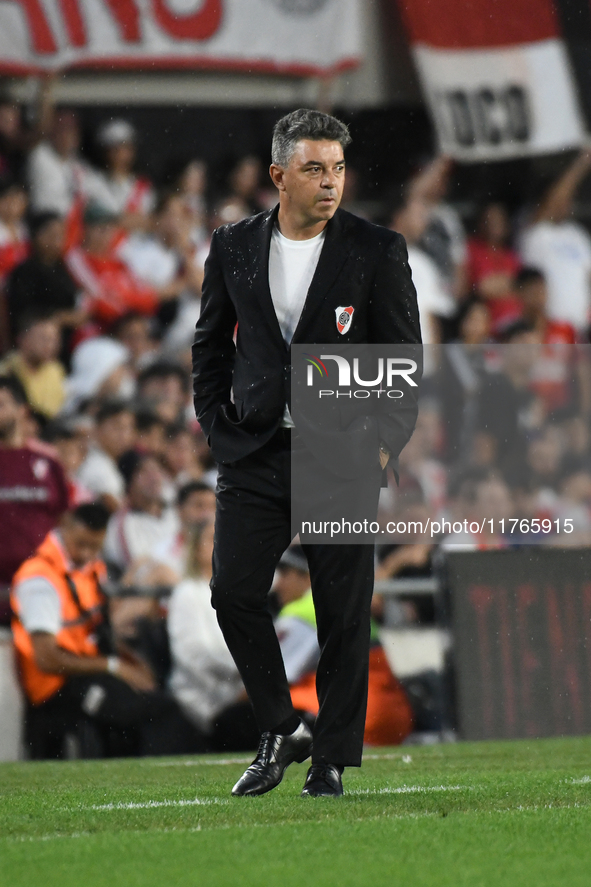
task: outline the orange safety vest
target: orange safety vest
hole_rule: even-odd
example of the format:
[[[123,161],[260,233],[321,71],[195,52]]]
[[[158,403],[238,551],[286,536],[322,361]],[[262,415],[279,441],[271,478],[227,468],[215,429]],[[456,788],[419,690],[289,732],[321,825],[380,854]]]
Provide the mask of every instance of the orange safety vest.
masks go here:
[[[390,670],[386,656],[382,647],[375,645],[370,650],[367,711],[364,735],[364,744],[378,746],[399,744],[412,732],[414,724],[413,712],[403,687]],[[299,681],[290,687],[293,708],[318,715],[319,707],[315,683],[316,676],[313,672],[303,676]]]
[[[58,646],[78,656],[98,656],[99,652],[93,633],[103,618],[102,611],[104,596],[99,584],[106,574],[106,568],[101,561],[92,562],[81,569],[72,569],[59,537],[55,532],[50,532],[32,557],[25,561],[14,576],[11,594],[11,605],[13,613],[12,629],[20,680],[28,700],[36,706],[55,694],[64,685],[66,678],[62,675],[43,672],[36,664],[31,636],[20,621],[19,604],[15,591],[19,584],[26,580],[39,577],[48,580],[58,593],[61,604],[61,627],[56,637]]]

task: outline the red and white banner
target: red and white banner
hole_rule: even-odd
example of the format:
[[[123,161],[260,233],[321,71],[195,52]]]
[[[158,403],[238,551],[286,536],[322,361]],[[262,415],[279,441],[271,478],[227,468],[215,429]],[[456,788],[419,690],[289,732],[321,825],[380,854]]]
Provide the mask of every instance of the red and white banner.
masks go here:
[[[406,23],[424,92],[435,123],[442,152],[464,161],[496,160],[557,151],[579,146],[585,139],[585,128],[566,48],[561,36],[553,0],[438,0],[436,5],[429,0],[398,0]]]
[[[163,69],[183,68],[257,71],[306,75],[340,71],[359,63],[361,54],[360,0],[1,0],[0,5],[0,73],[23,73],[44,70],[87,67],[109,69],[124,68]]]

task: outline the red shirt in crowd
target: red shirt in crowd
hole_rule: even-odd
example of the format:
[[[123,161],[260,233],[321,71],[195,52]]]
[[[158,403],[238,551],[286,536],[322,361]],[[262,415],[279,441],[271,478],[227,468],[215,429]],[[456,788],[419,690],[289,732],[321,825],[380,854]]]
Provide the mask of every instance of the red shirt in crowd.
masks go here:
[[[546,409],[550,412],[558,408],[566,406],[573,395],[573,381],[575,377],[577,360],[584,356],[578,354],[576,349],[568,347],[577,343],[575,329],[567,322],[548,320],[544,331],[542,352],[533,369],[533,377],[531,381],[531,387],[545,403]]]
[[[153,288],[138,281],[120,259],[110,256],[98,256],[87,252],[81,248],[74,248],[67,253],[66,260],[70,272],[89,299],[89,311],[94,319],[105,328],[128,312],[134,311],[147,315],[154,314],[160,302]]]
[[[505,247],[494,248],[487,243],[477,238],[473,238],[468,241],[468,273],[470,285],[476,289],[489,276],[500,274],[504,274],[513,279],[522,265],[515,251]],[[487,304],[490,310],[493,329],[497,329],[501,326],[512,322],[521,316],[521,305],[514,293],[509,290],[504,296],[488,299]]]

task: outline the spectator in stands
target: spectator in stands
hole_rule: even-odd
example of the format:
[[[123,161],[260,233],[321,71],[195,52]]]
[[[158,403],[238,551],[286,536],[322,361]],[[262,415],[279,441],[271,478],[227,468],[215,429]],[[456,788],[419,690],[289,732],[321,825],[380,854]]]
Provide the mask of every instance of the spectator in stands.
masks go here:
[[[156,359],[158,355],[158,343],[153,333],[152,326],[153,321],[149,317],[133,311],[122,316],[112,328],[111,333],[127,350],[130,356],[130,362],[136,371],[140,371]]]
[[[137,581],[140,566],[150,563],[156,545],[164,538],[172,536],[179,530],[179,518],[175,508],[166,507],[164,496],[165,475],[160,463],[154,456],[130,452],[119,462],[126,481],[126,503],[112,516],[108,527],[104,551],[106,560],[122,574],[133,569]]]
[[[591,238],[585,228],[572,218],[573,204],[577,191],[591,169],[591,149],[584,149],[547,191],[534,214],[532,221],[522,234],[520,252],[525,264],[539,269],[544,275],[548,289],[548,314],[551,319],[571,324],[582,341],[588,341],[591,291]]]
[[[466,291],[466,276],[467,251],[465,231],[458,213],[446,199],[450,186],[450,178],[455,163],[450,157],[440,156],[435,158],[410,180],[406,189],[409,201],[416,198],[427,205],[428,220],[419,245],[435,262],[448,295],[455,299],[464,298]]]
[[[117,217],[109,210],[95,202],[90,202],[85,209],[83,218],[84,224],[83,240],[81,246],[72,248],[66,255],[66,261],[70,272],[85,294],[87,302],[86,307],[95,325],[94,333],[106,330],[115,321],[132,310],[150,316],[156,312],[160,304],[161,296],[154,288],[138,280],[128,269],[125,263],[114,254],[113,247]],[[164,293],[162,299],[170,297]]]
[[[134,233],[122,245],[117,252],[137,278],[158,291],[160,298],[168,300],[166,312],[160,311],[160,319],[170,327],[166,331],[162,344],[164,350],[173,352],[189,348],[199,312],[201,287],[203,279],[203,267],[197,260],[197,248],[191,237],[192,220],[181,194],[169,193],[161,198],[156,209],[152,230],[143,234]]]
[[[19,106],[8,97],[2,96],[0,100],[0,176],[17,177],[21,172],[24,154],[24,150],[29,147],[28,140],[22,126],[22,116]]]
[[[207,166],[204,160],[195,157],[187,163],[177,180],[177,189],[182,198],[190,219],[190,232],[191,240],[197,248],[202,247],[208,241],[207,218]]]
[[[97,140],[104,153],[106,172],[100,175],[108,199],[103,202],[118,216],[124,231],[144,230],[149,223],[155,200],[154,191],[148,179],[136,175],[133,171],[136,160],[137,133],[131,123],[123,119],[112,119],[101,126],[97,135]]]
[[[160,541],[178,533],[179,521],[176,509],[167,505],[165,499],[165,476],[159,461],[150,455],[140,455],[134,451],[128,453],[119,461],[126,481],[126,503],[110,518],[104,549],[104,554],[112,576],[122,587],[134,589],[134,594],[115,601],[112,614],[114,628],[118,637],[132,638],[137,635],[139,623],[144,620],[158,621],[160,617],[158,598],[163,588],[170,590],[178,579],[178,574],[165,564],[155,561],[153,552]]]
[[[402,493],[406,484],[418,485],[424,500],[436,515],[442,507],[446,497],[447,477],[440,455],[443,441],[443,425],[440,407],[434,400],[422,398],[415,430],[412,437],[400,455],[400,475],[399,488]]]
[[[7,590],[15,572],[24,560],[31,555],[68,506],[68,488],[62,467],[43,450],[25,441],[24,428],[28,406],[23,386],[14,376],[0,376],[0,525],[2,529],[0,536],[0,624],[7,624],[8,610]]]
[[[57,358],[61,347],[60,326],[53,317],[45,315],[26,315],[20,318],[17,340],[17,348],[0,363],[0,374],[12,374],[18,378],[24,387],[29,404],[36,411],[46,418],[52,418],[60,411],[65,399],[65,369]]]
[[[204,473],[204,468],[199,457],[196,437],[184,423],[180,422],[168,426],[165,454],[164,459],[165,465],[171,477],[177,488],[191,481],[202,480]]]
[[[93,400],[122,399],[126,400],[133,396],[136,387],[135,376],[129,364],[129,353],[123,345],[111,338],[100,336],[83,341],[75,350],[72,356],[72,371],[67,381],[67,398],[64,410],[70,414],[86,406]]]
[[[26,258],[29,248],[27,228],[24,223],[24,218],[27,207],[27,197],[23,186],[15,180],[7,177],[0,177],[0,285],[3,285],[5,280],[12,270]]]
[[[162,418],[168,422],[184,421],[187,410],[190,389],[189,374],[178,364],[165,361],[158,361],[150,365],[139,374],[137,395],[144,402],[151,405]]]
[[[159,415],[148,408],[141,407],[135,411],[136,436],[135,443],[135,448],[139,453],[152,455],[159,459],[164,456],[166,447],[166,423]]]
[[[508,546],[509,528],[509,521],[515,514],[515,504],[510,487],[498,473],[489,469],[470,469],[465,476],[459,479],[450,501],[450,523],[468,521],[461,531],[448,534],[441,543],[443,549],[472,551],[504,548]],[[478,526],[478,532],[471,532]]]
[[[501,203],[489,203],[481,209],[478,217],[476,235],[468,240],[468,284],[480,298],[487,302],[491,315],[493,329],[497,330],[501,326],[519,318],[521,313],[521,305],[515,294],[515,279],[521,264],[517,253],[509,247],[510,221],[506,208]]]
[[[125,493],[125,483],[118,466],[118,459],[133,447],[135,440],[135,422],[132,410],[125,402],[106,402],[99,409],[96,415],[96,425],[93,444],[78,473],[78,479],[95,497],[100,497],[110,511],[114,512],[122,507]]]
[[[447,292],[435,261],[419,244],[429,222],[429,206],[421,197],[412,196],[407,199],[402,199],[391,215],[391,227],[404,236],[407,242],[409,261],[417,294],[423,343],[427,345],[441,341],[440,317],[450,317],[455,307],[454,302]]]
[[[474,464],[489,467],[498,467],[511,482],[515,482],[525,470],[526,436],[537,433],[543,426],[546,418],[544,402],[534,389],[532,383],[536,366],[541,354],[539,338],[533,329],[523,321],[518,321],[505,332],[503,341],[506,346],[499,350],[500,366],[484,373],[476,406],[475,433],[470,461]]]
[[[35,313],[41,310],[50,312],[66,330],[71,330],[86,320],[86,313],[76,305],[79,288],[63,260],[65,241],[65,223],[57,213],[48,211],[35,214],[28,220],[31,237],[31,255],[14,268],[7,281],[7,298],[13,337],[21,315],[29,313]]]
[[[43,431],[43,440],[52,446],[55,450],[57,460],[63,468],[68,486],[68,500],[71,507],[93,501],[93,496],[78,479],[77,475],[87,455],[88,450],[85,438],[76,432],[75,428],[65,421],[61,421],[58,419],[48,425]]]
[[[536,268],[526,267],[520,270],[515,281],[516,292],[521,302],[521,310],[524,320],[528,323],[539,333],[540,339],[543,344],[552,344],[556,343],[569,344],[576,344],[576,333],[574,328],[570,323],[553,319],[547,313],[548,291],[544,274]]]
[[[195,528],[189,551],[189,560],[186,578],[175,587],[169,601],[168,624],[172,661],[172,669],[169,682],[170,689],[181,708],[201,734],[203,744],[213,750],[228,748],[223,741],[228,731],[234,741],[230,749],[255,747],[259,737],[255,726],[254,737],[248,727],[253,718],[247,714],[247,741],[245,746],[241,740],[241,721],[232,716],[230,730],[225,723],[216,737],[216,722],[222,718],[224,712],[245,696],[242,682],[219,627],[215,613],[211,606],[210,580],[213,546],[213,523],[209,521]]]
[[[538,269],[524,268],[518,275],[516,283],[518,295],[522,303],[524,319],[535,331],[544,347],[535,367],[532,388],[543,400],[548,413],[568,407],[588,413],[591,403],[591,379],[589,371],[589,356],[586,349],[575,349],[567,347],[576,343],[577,339],[576,331],[570,323],[551,319],[547,312],[547,288],[544,276]]]
[[[97,727],[103,754],[109,753],[109,734],[113,731],[120,735],[116,750],[120,755],[123,748],[136,753],[166,753],[173,748],[168,733],[174,738],[174,705],[155,690],[154,678],[149,668],[129,649],[120,644],[115,647],[109,637],[105,600],[100,587],[106,571],[99,558],[109,513],[102,505],[87,504],[70,511],[58,529],[48,534],[36,554],[24,563],[15,576],[11,598],[14,613],[13,632],[22,681],[28,704],[27,743],[32,758],[60,756],[60,740],[67,729],[80,719],[88,720]]]
[[[65,109],[51,110],[48,138],[40,141],[33,149],[28,157],[27,172],[31,205],[33,212],[54,212],[66,220],[68,231],[68,245],[79,241],[80,218],[81,212],[86,201],[100,198],[103,188],[97,174],[79,155],[81,136],[78,118],[73,111]]]
[[[186,573],[188,550],[196,530],[204,524],[213,521],[215,513],[215,495],[212,489],[206,484],[200,481],[190,481],[179,489],[176,502],[180,527],[177,532],[160,540],[155,547],[153,553],[153,558],[155,562],[163,564],[174,570],[178,577],[178,582]]]
[[[465,345],[481,345],[491,341],[491,315],[487,304],[474,297],[463,302],[456,318],[458,329],[458,340]]]
[[[259,212],[266,207],[260,201],[260,191],[262,167],[261,161],[253,155],[248,155],[239,159],[230,172],[228,179],[228,190],[231,197],[237,198],[249,208],[249,214]]]
[[[563,437],[557,427],[545,426],[540,432],[532,437],[527,446],[527,460],[529,472],[529,479],[531,486],[539,490],[557,492],[562,476]]]
[[[148,233],[131,235],[119,248],[118,253],[136,277],[159,291],[161,298],[166,294],[171,298],[177,298],[186,288],[200,293],[203,276],[195,261],[196,246],[191,239],[191,219],[182,196],[176,193],[166,193],[160,199],[155,210],[153,226]]]

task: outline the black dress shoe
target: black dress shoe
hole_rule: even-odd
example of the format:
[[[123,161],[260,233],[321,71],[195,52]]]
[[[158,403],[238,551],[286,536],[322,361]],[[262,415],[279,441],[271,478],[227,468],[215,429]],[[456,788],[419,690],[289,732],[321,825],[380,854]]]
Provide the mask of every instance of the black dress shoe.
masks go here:
[[[281,781],[287,767],[295,761],[300,763],[310,756],[312,751],[312,732],[302,720],[294,732],[288,735],[275,734],[268,732],[263,733],[256,758],[232,789],[232,796],[250,796],[261,795],[276,787]]]
[[[340,768],[331,764],[321,763],[312,765],[308,772],[304,787],[301,793],[302,797],[339,797],[343,795],[343,789],[341,776],[342,772]]]

